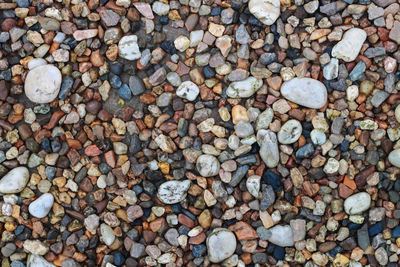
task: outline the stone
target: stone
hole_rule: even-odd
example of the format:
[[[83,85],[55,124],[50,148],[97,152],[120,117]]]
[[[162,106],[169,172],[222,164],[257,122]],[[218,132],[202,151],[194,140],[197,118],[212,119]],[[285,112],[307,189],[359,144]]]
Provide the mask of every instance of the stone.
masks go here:
[[[26,76],[24,88],[26,95],[32,102],[42,104],[53,102],[52,101],[57,98],[61,86],[62,78],[60,70],[56,67],[52,65],[41,65],[30,70]]]
[[[218,263],[223,261],[233,255],[236,249],[236,238],[233,232],[225,228],[215,228],[212,232],[207,238],[206,242],[208,253],[208,257],[210,261],[214,263]]]
[[[388,156],[388,159],[391,164],[396,167],[400,168],[400,149],[396,149],[392,151],[391,151]]]
[[[248,5],[250,13],[251,13],[260,21],[264,24],[267,25],[272,25],[276,21],[280,14],[280,1],[278,0],[250,0]]]
[[[213,156],[203,154],[205,155],[200,155],[197,159],[196,164],[196,168],[201,176],[206,177],[211,177],[217,175],[220,169],[220,164],[218,160]]]
[[[35,255],[45,255],[49,250],[48,246],[38,240],[25,240],[24,245],[23,243],[24,250]]]
[[[248,177],[246,181],[246,185],[247,189],[251,195],[252,195],[256,198],[260,198],[259,197],[260,186],[261,176],[257,175],[252,175]]]
[[[254,77],[249,77],[246,79],[241,81],[233,82],[231,83],[227,89],[226,93],[228,97],[235,98],[246,98],[250,97],[263,85],[263,81]]]
[[[159,1],[155,1],[157,2],[154,2],[152,8],[153,12],[160,16],[162,16],[167,15],[170,9],[169,5]]]
[[[300,122],[296,120],[293,119],[288,121],[283,125],[278,133],[278,141],[282,144],[291,144],[295,142],[300,138],[302,131],[302,127]]]
[[[367,34],[364,30],[357,28],[353,28],[345,32],[343,36],[342,40],[335,45],[332,50],[332,56],[345,61],[348,62],[354,61],[358,55],[365,40],[366,40]]]
[[[277,225],[269,229],[270,233],[270,238],[269,236],[268,241],[274,244],[282,247],[286,247],[293,246],[294,244],[294,240],[292,228],[288,225]]]
[[[190,101],[194,101],[197,97],[200,91],[198,86],[194,83],[190,81],[185,81],[180,84],[176,91],[176,95],[182,98],[184,98]]]
[[[27,168],[25,167],[17,167],[8,172],[6,175],[1,178],[0,183],[0,194],[12,194],[21,192],[25,187],[28,182],[29,178],[29,172]]]
[[[261,157],[264,162],[269,168],[273,168],[277,166],[279,162],[279,154],[277,138],[275,133],[269,130],[259,130],[257,133],[257,141],[260,147],[260,151],[259,152]]]
[[[190,180],[179,181],[175,180],[173,181],[168,181],[160,185],[158,191],[157,196],[160,201],[166,204],[175,204],[180,202],[186,198],[187,192],[190,186]]]
[[[137,43],[138,40],[136,35],[129,35],[121,38],[118,43],[118,53],[120,57],[129,60],[135,60],[140,58],[141,57],[141,53],[139,49],[139,47]]]
[[[268,107],[263,112],[258,115],[256,122],[256,129],[257,131],[263,129],[268,129],[270,124],[272,121],[274,116],[274,112],[272,108]]]
[[[179,50],[180,52],[184,52],[188,47],[189,49],[190,44],[190,40],[186,36],[180,35],[182,36],[177,37],[174,41],[175,48]]]
[[[42,256],[33,254],[29,254],[28,257],[27,262],[27,266],[32,267],[54,267],[56,266],[51,263],[50,263],[45,259]]]
[[[104,223],[103,222],[100,226],[101,240],[108,246],[112,245],[114,242],[116,237],[115,236],[113,232],[113,229],[108,225]]]
[[[54,198],[52,194],[48,193],[45,193],[38,198],[29,205],[29,213],[33,216],[37,218],[43,218],[47,216],[50,211],[52,207],[54,202]]]
[[[344,209],[347,214],[351,215],[355,215],[360,214],[365,211],[368,210],[371,204],[371,198],[369,194],[365,192],[361,192],[348,197],[344,202]]]
[[[283,96],[290,101],[303,106],[310,108],[314,108],[318,109],[324,107],[327,101],[327,91],[325,85],[317,80],[310,78],[295,78],[290,80],[283,83],[280,91]]]

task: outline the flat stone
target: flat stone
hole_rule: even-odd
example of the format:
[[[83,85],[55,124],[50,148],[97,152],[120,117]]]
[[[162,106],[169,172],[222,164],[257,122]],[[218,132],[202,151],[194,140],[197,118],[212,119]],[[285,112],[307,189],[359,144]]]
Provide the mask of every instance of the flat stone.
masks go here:
[[[269,168],[273,168],[277,166],[279,162],[279,157],[278,142],[275,133],[269,130],[259,130],[257,133],[257,141],[260,146],[260,148],[259,152],[261,157],[264,162]]]
[[[288,121],[283,125],[278,133],[278,141],[282,144],[291,144],[295,142],[300,138],[302,131],[302,127],[300,122],[296,120],[293,119]]]
[[[324,107],[327,101],[327,91],[325,85],[319,81],[311,78],[294,78],[290,80],[283,83],[280,91],[283,96],[290,101],[303,106],[310,108],[314,108],[318,109]]]

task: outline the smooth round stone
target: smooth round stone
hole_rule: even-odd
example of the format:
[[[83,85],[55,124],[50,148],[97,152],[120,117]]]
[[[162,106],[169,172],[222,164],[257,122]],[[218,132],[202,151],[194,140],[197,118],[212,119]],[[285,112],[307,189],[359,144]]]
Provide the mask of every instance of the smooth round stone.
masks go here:
[[[199,87],[194,83],[190,81],[184,81],[186,82],[182,82],[176,91],[176,95],[182,98],[186,99],[190,101],[194,101],[198,95],[199,93]]]
[[[8,172],[5,176],[1,178],[0,183],[0,194],[9,194],[18,193],[22,191],[25,187],[29,179],[29,172],[27,168],[25,167],[17,167]]]
[[[398,149],[391,151],[389,154],[388,159],[389,161],[392,165],[397,167],[400,168],[400,149]]]
[[[294,78],[290,80],[285,82],[284,82],[280,90],[282,95],[288,100],[300,105],[310,108],[321,108],[326,105],[327,99],[327,91],[325,85],[319,81],[311,78]]]
[[[269,130],[259,130],[257,133],[257,141],[260,146],[259,154],[264,162],[269,168],[273,168],[277,166],[279,162],[279,155],[278,142],[275,133]]]
[[[300,138],[302,131],[302,127],[300,122],[296,120],[293,119],[288,121],[283,125],[278,133],[278,141],[282,144],[291,144],[295,142]]]
[[[281,225],[277,225],[269,229],[271,235],[268,239],[268,241],[276,245],[283,247],[293,246],[294,245],[294,241],[292,228],[288,225],[283,226]]]
[[[360,214],[365,211],[369,209],[371,202],[371,198],[369,194],[365,192],[362,192],[352,195],[345,200],[344,205],[345,212],[350,215],[355,215]]]
[[[190,186],[190,180],[186,180],[182,181],[172,180],[174,181],[168,181],[160,185],[158,191],[157,196],[160,201],[166,204],[175,204],[180,202],[186,198],[187,192]]]
[[[267,25],[271,25],[276,21],[280,14],[280,0],[250,0],[249,5],[248,3],[249,10],[256,18],[264,24]]]
[[[190,39],[185,36],[181,35],[174,40],[174,44],[176,48],[177,49],[181,52],[184,52],[188,47],[189,49],[190,43]]]
[[[226,93],[228,97],[235,98],[247,98],[251,96],[263,85],[263,81],[254,77],[249,77],[246,79],[241,81],[233,82],[231,83],[227,89]]]
[[[208,237],[206,241],[207,248],[208,252],[208,257],[210,261],[214,263],[218,263],[230,257],[235,252],[236,248],[236,238],[233,232],[225,228],[216,228]]]
[[[125,59],[130,60],[135,60],[140,58],[141,57],[141,53],[138,46],[137,41],[137,36],[135,35],[129,35],[121,38],[118,44],[118,50],[119,56]]]
[[[332,56],[345,61],[350,62],[355,60],[359,53],[363,44],[367,37],[367,33],[363,30],[358,28],[352,28],[345,32],[343,36],[342,40],[335,45],[332,50]]]
[[[26,96],[33,102],[43,104],[52,102],[58,95],[61,85],[62,80],[62,76],[60,70],[56,67],[52,65],[40,65],[30,70],[25,80],[25,85],[24,87]]]
[[[216,157],[209,155],[200,155],[197,160],[196,163],[196,167],[200,175],[204,177],[209,177],[217,175],[220,169],[220,164]]]
[[[50,193],[46,193],[42,195],[37,199],[30,204],[28,209],[30,214],[35,217],[38,218],[43,218],[47,216],[50,211],[52,207],[54,202],[54,198],[52,194]]]
[[[398,105],[395,110],[395,116],[396,120],[400,123],[400,105]]]

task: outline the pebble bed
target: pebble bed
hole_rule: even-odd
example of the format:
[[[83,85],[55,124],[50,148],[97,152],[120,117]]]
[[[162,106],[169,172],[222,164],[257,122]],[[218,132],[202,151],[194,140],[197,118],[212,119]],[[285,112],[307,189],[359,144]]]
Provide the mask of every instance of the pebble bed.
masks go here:
[[[12,0],[0,2],[0,267],[183,266],[285,266],[330,266],[341,267],[380,266],[399,267],[400,243],[400,49],[400,0],[150,0],[56,0]]]

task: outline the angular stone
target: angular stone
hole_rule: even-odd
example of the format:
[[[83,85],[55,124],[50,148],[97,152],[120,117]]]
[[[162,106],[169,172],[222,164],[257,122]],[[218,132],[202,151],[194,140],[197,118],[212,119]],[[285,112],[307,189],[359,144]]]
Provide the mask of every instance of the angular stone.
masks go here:
[[[341,41],[334,46],[332,50],[332,56],[345,61],[348,62],[354,61],[358,55],[361,49],[363,42],[366,40],[367,34],[364,30],[357,28],[353,28],[347,31],[346,31]]]

